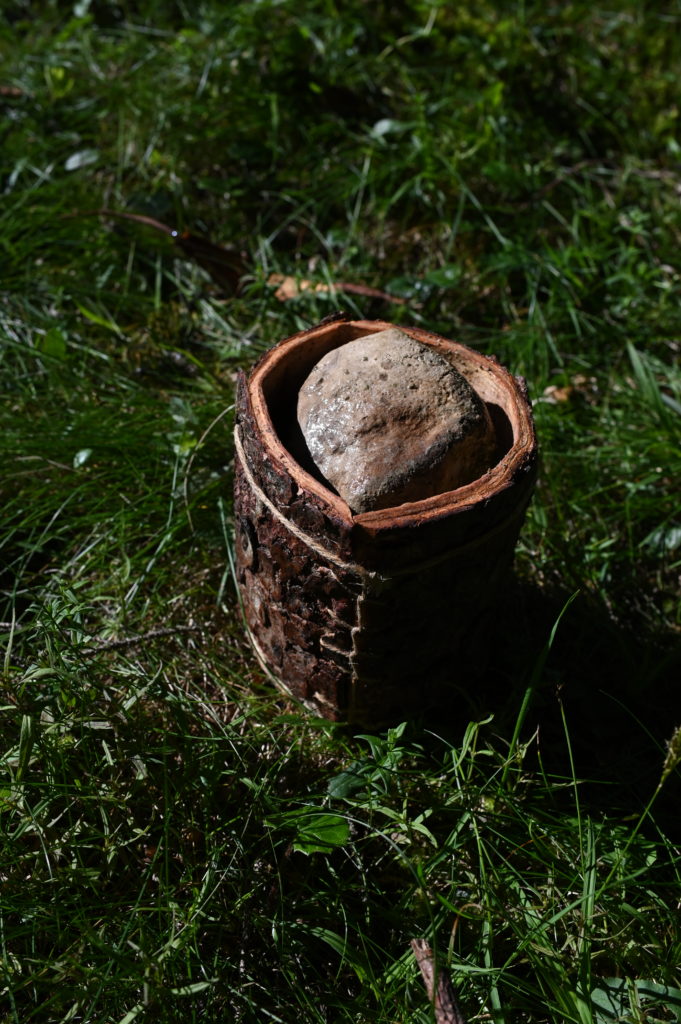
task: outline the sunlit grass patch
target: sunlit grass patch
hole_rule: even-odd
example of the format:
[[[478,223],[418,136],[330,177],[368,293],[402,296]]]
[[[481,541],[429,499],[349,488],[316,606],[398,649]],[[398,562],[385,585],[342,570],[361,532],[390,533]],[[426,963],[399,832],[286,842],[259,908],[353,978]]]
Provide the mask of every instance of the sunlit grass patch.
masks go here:
[[[2,131],[0,237],[0,495],[0,670],[0,945],[2,1022],[135,1021],[427,1022],[433,1018],[409,943],[424,936],[450,974],[467,1020],[544,1022],[675,1021],[681,1014],[678,821],[679,435],[681,421],[677,100],[681,40],[678,11],[621,1],[612,6],[384,5],[274,2],[188,5],[16,3],[0,27]],[[441,332],[497,357],[528,381],[542,448],[541,478],[519,543],[516,586],[499,613],[499,631],[484,686],[453,677],[455,713],[359,736],[304,715],[268,685],[247,645],[230,569],[233,380],[269,346],[338,309]],[[140,214],[224,248],[244,271],[236,292],[165,232],[99,211]],[[272,275],[310,285],[283,302]],[[343,282],[365,285],[404,301],[343,291]]]

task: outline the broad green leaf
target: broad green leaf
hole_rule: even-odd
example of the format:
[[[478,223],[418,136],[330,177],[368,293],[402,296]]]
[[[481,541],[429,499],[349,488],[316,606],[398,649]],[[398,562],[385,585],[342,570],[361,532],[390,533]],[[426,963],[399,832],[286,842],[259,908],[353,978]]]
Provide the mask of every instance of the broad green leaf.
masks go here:
[[[67,353],[67,346],[66,339],[62,331],[57,327],[52,327],[42,336],[36,339],[35,348],[42,354],[48,357],[61,361],[65,360]]]
[[[669,1020],[667,1014],[671,1013],[677,1022],[681,1022],[681,990],[676,988],[641,979],[630,981],[625,978],[604,978],[598,987],[594,988],[591,994],[592,1003],[595,1010],[595,1018],[598,1024],[606,1024],[613,1021],[633,1020],[631,1013],[630,988],[635,989],[637,999],[646,1012],[646,1020],[654,1021],[660,1019]],[[665,1011],[665,1018],[656,1018],[654,1015],[654,1008]]]
[[[367,782],[367,765],[364,765],[360,762],[354,762],[349,768],[333,778],[329,781],[327,789],[329,796],[336,799],[344,799],[365,786]]]
[[[295,815],[294,822],[296,830],[296,835],[292,845],[294,850],[307,854],[318,852],[326,853],[337,847],[344,845],[349,839],[349,827],[347,821],[342,815],[321,811],[311,811],[306,809]]]

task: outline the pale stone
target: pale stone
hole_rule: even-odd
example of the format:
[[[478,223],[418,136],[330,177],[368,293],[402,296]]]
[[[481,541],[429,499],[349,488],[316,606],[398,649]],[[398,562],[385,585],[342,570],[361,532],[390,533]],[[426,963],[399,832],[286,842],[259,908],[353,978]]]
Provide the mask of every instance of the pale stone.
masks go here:
[[[395,327],[357,339],[329,352],[314,367],[298,393],[297,419],[311,458],[321,478],[357,513],[417,501],[435,494],[453,490],[482,476],[494,461],[495,436],[486,406],[464,377],[440,353]]]

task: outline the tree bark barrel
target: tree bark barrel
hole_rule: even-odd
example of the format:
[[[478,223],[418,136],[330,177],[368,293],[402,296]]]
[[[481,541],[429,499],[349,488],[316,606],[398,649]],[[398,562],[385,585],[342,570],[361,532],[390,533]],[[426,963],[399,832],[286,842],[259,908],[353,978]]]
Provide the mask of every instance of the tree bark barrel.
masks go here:
[[[420,328],[399,328],[445,356],[486,402],[494,426],[497,445],[495,464],[481,478],[455,490],[390,508],[354,514],[347,504],[314,476],[302,453],[296,409],[298,391],[311,369],[330,349],[394,325],[382,321],[344,320],[319,325],[280,342],[262,358],[248,378],[240,373],[235,441],[235,521],[236,572],[247,626],[257,658],[283,690],[326,719],[375,726],[419,713],[478,676],[494,637],[494,609],[507,581],[515,546],[536,477],[537,445],[526,385],[492,358]]]

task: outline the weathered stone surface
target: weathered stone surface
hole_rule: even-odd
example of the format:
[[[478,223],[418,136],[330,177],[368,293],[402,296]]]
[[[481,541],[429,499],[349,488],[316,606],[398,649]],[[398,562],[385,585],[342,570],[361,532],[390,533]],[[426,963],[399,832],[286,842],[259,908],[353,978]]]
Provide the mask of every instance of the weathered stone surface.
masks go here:
[[[485,405],[461,374],[438,352],[395,327],[357,339],[331,351],[317,363],[299,391],[297,411],[299,426],[312,459],[322,478],[357,512],[386,508],[452,490],[482,476],[494,461],[495,434]]]

